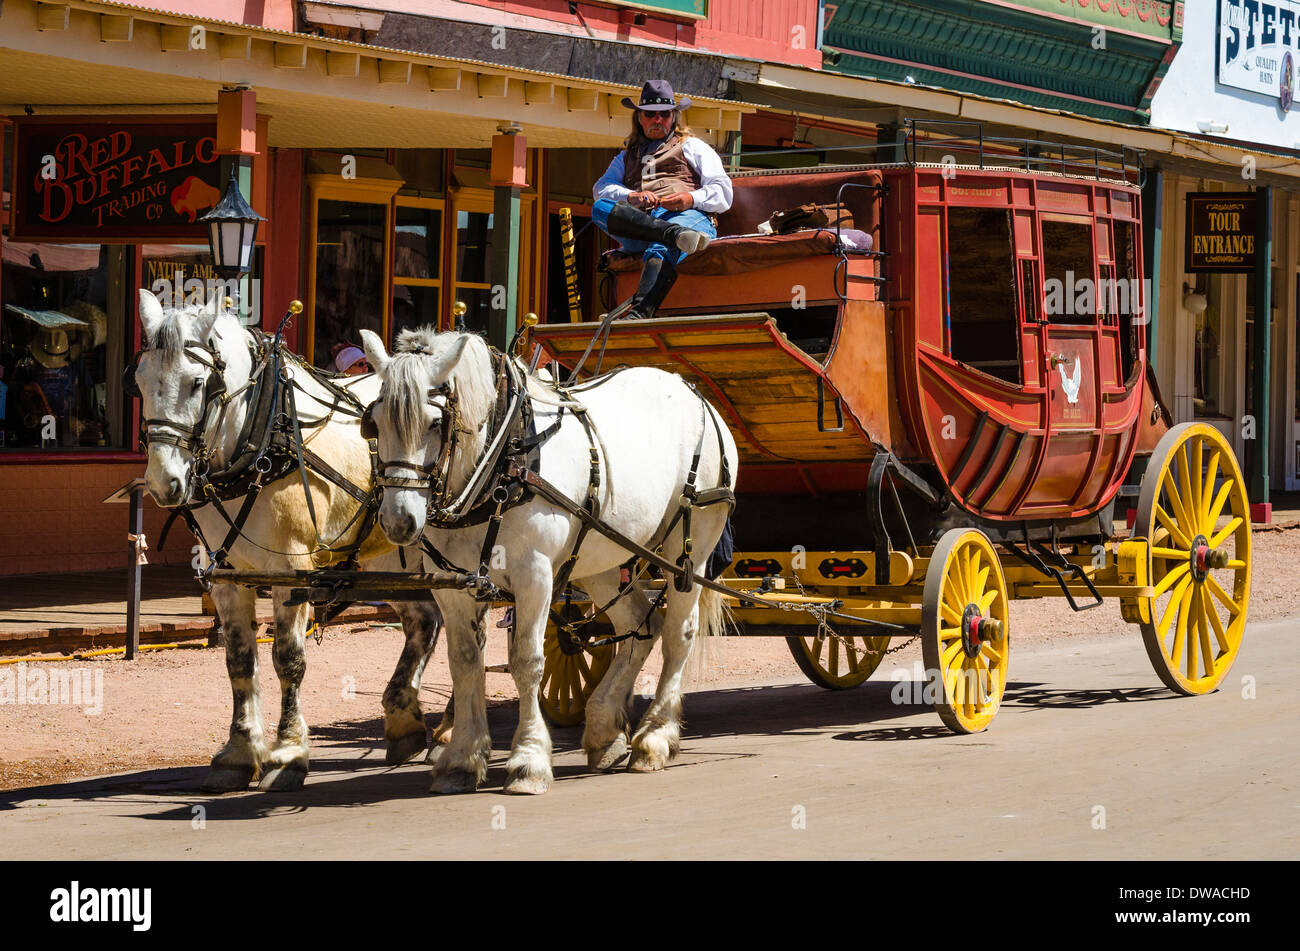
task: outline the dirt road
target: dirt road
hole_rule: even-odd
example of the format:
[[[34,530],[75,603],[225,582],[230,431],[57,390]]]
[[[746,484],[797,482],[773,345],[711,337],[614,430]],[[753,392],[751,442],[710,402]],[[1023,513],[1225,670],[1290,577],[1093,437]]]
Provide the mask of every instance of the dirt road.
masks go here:
[[[508,798],[499,792],[513,720],[512,704],[492,708],[494,751],[487,787],[474,795],[446,798],[428,796],[427,766],[385,767],[373,734],[342,728],[314,730],[313,771],[304,793],[204,797],[197,792],[201,768],[180,767],[11,792],[0,797],[0,836],[10,857],[62,855],[79,858],[940,858],[1292,858],[1300,853],[1300,746],[1295,741],[1300,661],[1292,647],[1298,619],[1250,624],[1240,656],[1223,689],[1211,696],[1179,699],[1158,685],[1137,637],[1078,637],[1017,648],[1005,705],[989,732],[967,737],[951,736],[928,707],[894,701],[914,684],[905,654],[894,682],[888,668],[859,690],[831,694],[790,677],[700,689],[686,698],[687,732],[678,764],[657,775],[592,775],[585,770],[576,728],[556,731],[556,784],[543,798]]]

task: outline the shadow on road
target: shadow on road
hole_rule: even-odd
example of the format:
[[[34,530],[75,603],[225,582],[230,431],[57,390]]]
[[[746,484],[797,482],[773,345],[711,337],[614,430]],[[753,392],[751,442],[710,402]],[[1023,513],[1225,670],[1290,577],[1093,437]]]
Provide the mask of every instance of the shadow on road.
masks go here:
[[[396,768],[384,765],[383,719],[374,717],[312,727],[312,777],[301,792],[211,796],[198,791],[207,767],[174,767],[0,793],[0,811],[17,808],[16,803],[33,800],[158,804],[160,796],[185,801],[141,816],[146,819],[191,822],[194,804],[203,804],[208,819],[253,819],[317,808],[357,808],[392,800],[428,797],[429,773],[422,756]],[[848,691],[828,691],[805,683],[704,690],[685,695],[684,747],[689,754],[691,739],[760,735],[792,737],[826,735],[844,741],[943,741],[962,744],[979,738],[955,735],[937,722],[897,725],[890,722],[914,716],[935,716],[929,703],[898,702],[898,698],[922,698],[923,683],[907,681],[870,683]],[[1088,690],[1051,690],[1041,683],[1010,682],[1000,717],[1014,716],[1016,711],[1091,707],[1106,703],[1177,699],[1172,693],[1159,687]],[[484,791],[500,790],[505,780],[504,763],[516,723],[516,703],[507,701],[488,705],[488,718],[494,753]],[[581,726],[551,729],[556,756],[580,751]],[[592,776],[584,764],[559,761],[554,767],[557,785]],[[753,755],[747,752],[712,749],[685,757],[691,766]],[[633,723],[645,712],[649,698],[635,699]],[[428,713],[431,726],[438,722],[442,711]]]

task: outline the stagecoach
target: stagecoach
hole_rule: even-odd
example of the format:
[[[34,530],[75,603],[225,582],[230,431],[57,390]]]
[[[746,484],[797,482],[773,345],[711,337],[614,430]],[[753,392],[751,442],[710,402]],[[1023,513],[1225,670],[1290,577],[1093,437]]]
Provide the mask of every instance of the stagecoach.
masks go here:
[[[717,241],[682,264],[679,279],[654,320],[544,324],[530,338],[556,374],[583,377],[620,365],[660,367],[681,374],[722,413],[741,450],[734,532],[738,552],[721,579],[734,594],[738,634],[784,636],[800,669],[819,687],[844,690],[864,683],[889,652],[919,636],[939,715],[949,728],[968,733],[988,727],[1004,695],[1011,644],[1010,601],[1057,596],[1082,611],[1116,598],[1124,619],[1139,626],[1152,665],[1166,686],[1184,695],[1210,692],[1223,680],[1241,644],[1250,595],[1250,514],[1243,478],[1230,444],[1210,425],[1172,425],[1149,367],[1138,156],[1064,147],[909,123],[899,162],[736,173],[734,207],[719,219]],[[542,709],[558,724],[576,724],[611,655],[598,626],[561,623],[549,629]],[[833,226],[761,235],[757,226],[775,212],[807,203],[831,205]],[[608,261],[616,301],[631,296],[640,260],[614,255]]]

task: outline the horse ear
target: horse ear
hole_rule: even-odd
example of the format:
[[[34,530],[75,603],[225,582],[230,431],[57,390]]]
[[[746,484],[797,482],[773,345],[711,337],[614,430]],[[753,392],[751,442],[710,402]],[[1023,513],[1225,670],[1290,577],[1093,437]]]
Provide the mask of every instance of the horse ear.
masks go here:
[[[371,367],[382,377],[386,370],[391,358],[387,352],[380,337],[372,331],[363,328],[360,332],[364,351]]]
[[[142,288],[139,291],[139,312],[146,341],[152,346],[157,331],[161,328],[164,318],[162,307],[158,299],[150,290]]]
[[[433,373],[433,378],[438,381],[445,381],[461,358],[470,339],[470,334],[462,334],[457,342],[449,347],[444,349],[436,355]]]
[[[208,340],[223,309],[220,294],[214,294],[208,302],[198,310],[194,317],[194,327],[196,337],[203,342]]]

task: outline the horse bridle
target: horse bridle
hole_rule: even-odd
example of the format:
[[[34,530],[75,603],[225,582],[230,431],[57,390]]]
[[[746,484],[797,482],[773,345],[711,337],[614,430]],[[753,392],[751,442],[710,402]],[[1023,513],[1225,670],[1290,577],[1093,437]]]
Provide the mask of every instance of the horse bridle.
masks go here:
[[[204,455],[203,435],[209,424],[209,418],[214,405],[226,406],[237,394],[228,393],[224,374],[227,364],[213,344],[190,340],[184,342],[182,352],[191,359],[209,368],[205,386],[203,409],[197,422],[193,427],[165,419],[149,418],[142,420],[140,440],[144,447],[154,443],[171,444],[189,452],[197,458]],[[142,396],[136,377],[140,358],[149,348],[144,348],[136,352],[123,374],[123,388],[128,395],[137,398]]]
[[[430,490],[429,506],[432,511],[446,494],[448,478],[461,425],[457,399],[448,382],[433,390],[428,400],[428,404],[442,411],[440,423],[445,430],[438,458],[430,465],[407,460],[388,461],[381,458],[378,462],[379,472],[374,481],[377,486],[403,489]],[[378,429],[373,416],[373,407],[383,401],[381,396],[367,406],[361,418],[360,434],[367,440],[378,439]],[[404,469],[420,473],[420,476],[391,476],[387,473],[393,468]],[[442,398],[441,407],[435,400]]]

